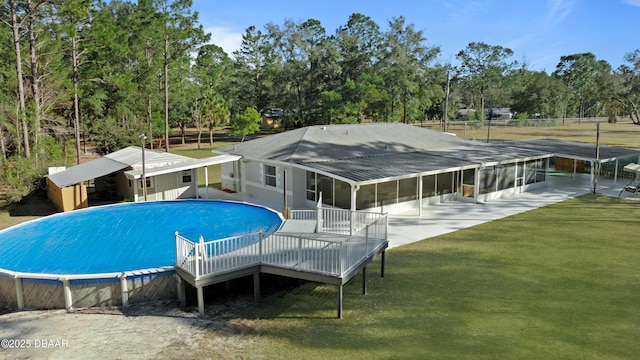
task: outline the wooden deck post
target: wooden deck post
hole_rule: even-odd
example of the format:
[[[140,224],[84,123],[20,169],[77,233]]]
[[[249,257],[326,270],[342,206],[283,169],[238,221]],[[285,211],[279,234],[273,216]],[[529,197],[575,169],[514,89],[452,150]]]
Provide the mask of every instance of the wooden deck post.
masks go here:
[[[366,273],[367,268],[365,265],[362,270],[362,293],[364,296],[367,292],[367,284]]]
[[[338,318],[341,319],[343,318],[342,310],[343,306],[343,286],[341,283],[338,287]]]
[[[205,315],[204,308],[204,299],[203,288],[202,286],[198,286],[197,289],[197,298],[199,314],[200,316],[204,316]]]
[[[260,288],[260,272],[258,271],[253,274],[254,290],[254,297],[255,301],[259,301],[261,297]]]
[[[385,274],[385,257],[386,251],[383,251],[381,255],[381,277],[384,278]]]
[[[186,296],[185,283],[183,279],[178,275],[176,273],[177,283],[177,289],[178,297],[180,304],[181,308],[186,306]]]

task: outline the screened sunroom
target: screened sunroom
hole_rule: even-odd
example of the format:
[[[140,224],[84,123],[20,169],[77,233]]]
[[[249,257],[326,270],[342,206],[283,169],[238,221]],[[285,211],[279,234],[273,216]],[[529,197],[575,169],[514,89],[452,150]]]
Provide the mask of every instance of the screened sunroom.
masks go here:
[[[503,159],[496,161],[495,156],[499,149],[463,150],[459,154],[463,159],[427,151],[306,164],[306,198],[309,207],[321,199],[323,204],[344,209],[401,212],[416,210],[421,213],[423,207],[430,204],[453,200],[477,202],[524,191],[532,187],[538,187],[544,184],[548,165],[547,154],[534,154],[530,152],[515,154],[513,149],[505,153],[502,147]],[[491,157],[491,161],[487,162],[482,158]],[[399,168],[405,170],[405,174],[400,174]]]

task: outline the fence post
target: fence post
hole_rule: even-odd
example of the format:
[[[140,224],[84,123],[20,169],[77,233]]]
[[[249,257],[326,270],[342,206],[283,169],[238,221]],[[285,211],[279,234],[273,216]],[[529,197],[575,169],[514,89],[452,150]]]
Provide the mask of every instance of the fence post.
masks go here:
[[[302,268],[301,267],[302,261],[302,237],[301,234],[298,238],[298,269]]]
[[[342,276],[343,272],[343,246],[344,242],[340,242],[339,257],[339,264],[338,268],[339,272],[338,276]]]
[[[350,211],[349,214],[349,236],[353,236],[353,232],[354,228],[353,219],[354,211]]]
[[[367,225],[365,228],[365,248],[368,253],[369,247],[369,227],[372,225]]]
[[[316,218],[317,222],[316,231],[318,233],[324,232],[322,231],[323,225],[323,219],[322,198],[322,192],[320,192],[319,197],[319,198],[316,209]]]
[[[182,245],[178,238],[179,234],[176,230],[175,234],[175,238],[176,258],[176,265],[180,266],[184,264],[184,262],[182,258],[183,251],[182,250]]]
[[[262,250],[263,234],[261,230],[259,233],[259,255],[258,260],[261,264],[262,262]]]

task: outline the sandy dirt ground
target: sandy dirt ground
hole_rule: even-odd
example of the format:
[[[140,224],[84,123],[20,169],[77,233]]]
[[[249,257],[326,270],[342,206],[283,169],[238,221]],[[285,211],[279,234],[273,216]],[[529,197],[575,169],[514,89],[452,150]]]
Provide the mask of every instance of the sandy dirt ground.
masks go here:
[[[126,309],[89,309],[70,312],[62,310],[10,312],[0,315],[0,359],[208,359],[212,358],[223,359],[256,358],[248,354],[259,355],[251,351],[252,335],[245,327],[223,316],[217,317],[199,318],[195,308],[180,309],[175,302],[166,301],[132,306]]]

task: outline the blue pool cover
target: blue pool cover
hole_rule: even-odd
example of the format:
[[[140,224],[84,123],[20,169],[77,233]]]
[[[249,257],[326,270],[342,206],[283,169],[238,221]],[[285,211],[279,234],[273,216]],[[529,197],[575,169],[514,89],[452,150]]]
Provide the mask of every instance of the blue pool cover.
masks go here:
[[[170,201],[131,203],[97,207],[57,214],[22,224],[0,231],[0,268],[18,272],[57,274],[91,274],[128,271],[175,265],[175,232],[193,241],[197,241],[201,235],[207,241],[260,231],[273,232],[279,228],[282,222],[280,215],[269,209],[244,203],[204,200],[178,200]]]

